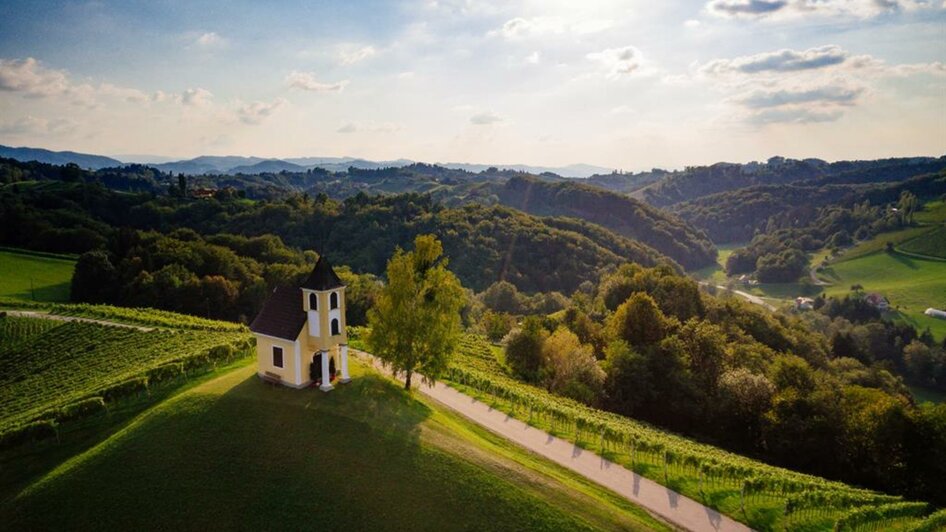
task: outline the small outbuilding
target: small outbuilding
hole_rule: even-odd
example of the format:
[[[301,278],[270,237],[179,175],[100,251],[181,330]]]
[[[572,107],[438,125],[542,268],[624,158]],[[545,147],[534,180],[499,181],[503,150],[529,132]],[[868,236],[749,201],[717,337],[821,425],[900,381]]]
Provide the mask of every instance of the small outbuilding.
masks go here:
[[[795,300],[794,307],[796,311],[804,311],[811,310],[814,306],[814,301],[812,298],[804,297],[796,297]]]
[[[280,287],[273,291],[249,327],[257,340],[258,374],[263,380],[302,389],[314,383],[323,391],[330,391],[336,378],[336,367],[340,370],[339,383],[350,383],[345,312],[345,287],[326,259],[321,256],[307,279],[299,286]]]
[[[865,296],[865,301],[872,306],[878,310],[883,311],[889,310],[889,303],[887,299],[882,295],[878,293],[870,293]]]

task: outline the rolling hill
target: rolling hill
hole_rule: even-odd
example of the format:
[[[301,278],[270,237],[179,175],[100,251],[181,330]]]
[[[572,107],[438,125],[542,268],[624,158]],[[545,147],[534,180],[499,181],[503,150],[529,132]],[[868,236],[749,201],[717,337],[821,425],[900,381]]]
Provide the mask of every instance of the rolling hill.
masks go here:
[[[644,243],[689,269],[703,267],[715,261],[716,251],[713,245],[704,234],[675,217],[634,199],[598,188],[572,181],[549,182],[526,176],[514,176],[501,185],[495,183],[491,188],[503,204],[538,216],[569,216],[602,226],[620,235]]]
[[[38,148],[0,146],[0,157],[14,159],[25,162],[36,161],[49,164],[62,165],[74,163],[83,168],[96,170],[101,168],[122,166],[122,162],[112,158],[99,155],[87,154],[68,151],[54,151]]]
[[[36,443],[0,452],[0,477],[23,487],[12,492],[5,482],[0,503],[0,519],[13,530],[64,528],[74,530],[286,528],[353,529],[377,528],[438,530],[457,528],[572,530],[668,530],[667,526],[628,502],[566,470],[498,438],[438,406],[407,395],[398,385],[355,361],[352,365],[353,382],[326,395],[316,390],[273,389],[255,377],[255,364],[242,364],[155,405],[140,397],[127,400],[142,412],[126,416],[98,415],[82,422],[80,431],[63,424],[61,445]]]
[[[830,163],[816,159],[799,160],[774,157],[763,163],[751,163],[745,164],[719,163],[709,166],[690,167],[685,170],[671,173],[633,194],[660,208],[715,194],[757,185],[775,185],[793,183],[802,185],[858,184],[902,181],[915,176],[936,172],[946,167],[946,157],[924,157],[885,159],[866,161],[842,161]]]

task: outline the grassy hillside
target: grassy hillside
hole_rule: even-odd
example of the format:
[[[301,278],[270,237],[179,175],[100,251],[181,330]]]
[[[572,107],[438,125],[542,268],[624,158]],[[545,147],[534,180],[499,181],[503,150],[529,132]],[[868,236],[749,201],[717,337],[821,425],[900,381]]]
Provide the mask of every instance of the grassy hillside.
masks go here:
[[[268,387],[255,378],[253,364],[229,373],[160,404],[105,441],[61,465],[0,509],[0,519],[11,529],[127,530],[132,529],[354,529],[438,530],[451,529],[530,530],[642,530],[667,528],[632,505],[552,464],[512,446],[436,406],[408,396],[389,380],[354,362],[352,383],[329,393]]]
[[[908,253],[942,259],[946,259],[946,226],[940,226],[929,231],[900,245],[898,249]]]
[[[69,300],[71,278],[75,263],[74,259],[62,256],[8,249],[0,249],[0,297],[17,299],[56,302],[64,302]]]
[[[828,295],[843,295],[849,292],[851,284],[861,284],[867,292],[878,292],[886,296],[901,318],[921,330],[929,327],[937,339],[942,339],[946,334],[946,320],[927,317],[923,313],[927,307],[946,308],[946,261],[923,260],[896,252],[890,253],[881,251],[837,262],[822,270],[822,277],[836,283],[825,290]]]
[[[0,318],[0,390],[0,432],[30,422],[50,411],[92,396],[118,396],[124,389],[139,391],[147,388],[149,382],[184,373],[189,369],[213,363],[210,357],[229,358],[248,345],[250,337],[246,331],[201,331],[166,328],[143,329],[82,322],[63,322],[44,319],[5,316]]]

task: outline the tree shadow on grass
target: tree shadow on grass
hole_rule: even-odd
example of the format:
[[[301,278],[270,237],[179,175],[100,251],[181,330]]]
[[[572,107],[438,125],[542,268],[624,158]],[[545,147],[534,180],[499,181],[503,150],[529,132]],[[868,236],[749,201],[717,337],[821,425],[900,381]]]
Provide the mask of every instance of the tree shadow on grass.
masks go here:
[[[419,425],[432,415],[432,410],[420,401],[416,400],[395,382],[375,372],[361,368],[353,368],[352,381],[346,384],[336,384],[334,389],[327,393],[315,388],[295,389],[287,387],[274,387],[261,381],[254,373],[222,395],[213,408],[229,408],[234,401],[254,405],[253,411],[267,418],[286,418],[288,423],[298,426],[302,424],[324,429],[326,424],[342,418],[364,425],[364,430],[377,435],[382,435],[411,444],[417,444],[420,431]]]
[[[889,256],[898,262],[909,268],[913,270],[919,269],[919,267],[916,263],[916,260],[909,257],[905,255],[898,253],[894,252],[892,253],[888,253]]]
[[[8,297],[15,299],[26,301],[53,302],[68,302],[70,298],[71,282],[67,281],[61,283],[42,285],[36,284],[31,290],[28,286],[18,292],[10,294]]]

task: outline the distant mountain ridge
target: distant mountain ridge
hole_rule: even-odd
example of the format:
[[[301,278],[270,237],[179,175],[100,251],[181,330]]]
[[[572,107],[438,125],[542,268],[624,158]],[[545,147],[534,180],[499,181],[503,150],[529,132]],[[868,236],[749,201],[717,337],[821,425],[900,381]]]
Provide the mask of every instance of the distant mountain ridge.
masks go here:
[[[129,155],[118,158],[67,151],[58,152],[39,148],[20,147],[16,148],[0,145],[0,156],[25,162],[34,161],[60,165],[74,163],[83,168],[97,170],[102,168],[122,166],[126,164],[144,164],[165,172],[189,175],[214,174],[244,174],[277,173],[281,171],[296,172],[317,168],[335,172],[345,172],[351,167],[366,170],[409,166],[417,161],[402,159],[374,161],[355,157],[309,157],[267,158],[251,156],[202,156],[181,160],[169,160],[165,157],[153,155]],[[538,174],[550,172],[563,177],[584,178],[597,174],[610,173],[612,169],[588,164],[575,164],[559,167],[552,167],[517,164],[434,163],[445,168],[460,169],[476,173],[492,168]]]
[[[96,170],[107,167],[122,166],[122,162],[112,158],[104,156],[80,153],[69,151],[53,151],[39,148],[21,147],[11,147],[0,145],[0,157],[12,159],[25,162],[36,161],[49,164],[63,165],[74,163],[85,169],[91,169]]]

